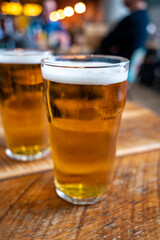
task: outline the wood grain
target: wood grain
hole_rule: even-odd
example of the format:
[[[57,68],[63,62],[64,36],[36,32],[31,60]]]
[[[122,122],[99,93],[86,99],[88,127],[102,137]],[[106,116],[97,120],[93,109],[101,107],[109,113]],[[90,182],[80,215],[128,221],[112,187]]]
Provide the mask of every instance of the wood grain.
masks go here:
[[[0,188],[1,197],[0,200],[0,239],[23,239],[27,240],[29,239],[48,240],[52,239],[57,240],[100,240],[104,239],[111,240],[156,240],[160,239],[160,216],[159,212],[160,202],[160,151],[156,150],[149,152],[125,156],[117,158],[116,162],[114,178],[112,183],[111,188],[102,201],[94,205],[86,206],[74,206],[58,198],[54,190],[52,171],[8,180],[1,181]]]
[[[160,149],[160,117],[155,114],[149,110],[136,105],[130,102],[127,102],[125,108],[122,118],[119,136],[117,146],[117,156],[122,156],[135,153],[149,151],[157,149]],[[5,147],[6,147],[4,139],[3,129],[0,124],[0,179],[4,179],[36,173],[44,171],[44,172],[53,169],[53,164],[51,155],[41,160],[25,163],[21,162],[17,162],[8,158],[5,154]]]

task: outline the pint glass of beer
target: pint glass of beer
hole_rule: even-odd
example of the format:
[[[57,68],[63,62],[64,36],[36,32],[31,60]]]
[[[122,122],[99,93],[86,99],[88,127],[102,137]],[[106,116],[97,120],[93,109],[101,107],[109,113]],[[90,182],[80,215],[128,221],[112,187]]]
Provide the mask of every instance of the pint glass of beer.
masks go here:
[[[7,145],[6,154],[11,158],[18,160],[28,161],[37,159],[46,156],[49,152],[49,138],[47,130],[47,119],[43,102],[43,84],[40,65],[41,59],[49,55],[49,52],[31,51],[18,49],[16,50],[5,50],[0,52],[0,108],[2,120],[5,132],[5,136]]]
[[[116,143],[122,112],[125,104],[126,96],[126,89],[128,70],[128,60],[120,57],[100,56],[85,56],[63,56],[43,59],[41,64],[42,74],[44,81],[44,94],[49,126],[50,139],[53,156],[54,166],[54,179],[57,194],[62,198],[75,204],[89,204],[94,203],[99,200],[108,189],[111,183],[113,172],[115,159]]]

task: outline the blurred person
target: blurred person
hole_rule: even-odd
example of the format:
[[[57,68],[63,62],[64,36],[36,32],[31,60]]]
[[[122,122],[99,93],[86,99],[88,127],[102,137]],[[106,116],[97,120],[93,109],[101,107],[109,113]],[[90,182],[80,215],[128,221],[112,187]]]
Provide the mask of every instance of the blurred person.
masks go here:
[[[4,36],[4,33],[0,25],[0,40],[2,40]]]
[[[57,10],[57,4],[55,0],[44,0],[43,3],[43,9],[42,14],[38,17],[35,18],[31,23],[29,29],[29,34],[34,41],[34,44],[39,48],[48,48],[68,47],[70,44],[70,36],[67,31],[63,25],[60,21],[55,21],[57,22],[50,21],[50,13]]]
[[[130,15],[126,17],[121,21],[119,23],[116,28],[107,35],[102,41],[99,47],[96,52],[97,53],[114,55],[118,55],[130,59],[135,50],[141,48],[145,47],[145,43],[147,38],[147,26],[149,23],[149,19],[147,11],[147,3],[143,0],[124,0],[124,5],[128,7],[130,9],[131,13]]]
[[[4,48],[5,44],[4,41],[5,37],[4,39],[5,35],[3,30],[0,24],[0,48]]]
[[[33,44],[30,40],[28,35],[27,33],[27,29],[28,23],[29,25],[28,18],[26,16],[22,15],[18,16],[15,16],[11,19],[13,19],[14,35],[13,33],[12,38],[14,40],[15,44],[15,48],[32,48]]]
[[[2,38],[0,42],[0,47],[3,48],[15,48],[15,43],[13,39],[14,30],[12,17],[7,15],[6,17],[5,14],[1,20],[3,21],[3,24],[1,25],[3,33],[2,34]]]

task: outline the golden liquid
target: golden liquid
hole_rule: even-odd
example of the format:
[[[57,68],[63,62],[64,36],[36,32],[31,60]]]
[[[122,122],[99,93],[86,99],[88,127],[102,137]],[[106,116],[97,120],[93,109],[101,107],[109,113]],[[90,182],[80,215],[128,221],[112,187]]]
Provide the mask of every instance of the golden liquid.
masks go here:
[[[122,112],[124,107],[126,95],[126,81],[119,83],[106,86],[93,86],[75,85],[56,83],[45,80],[44,84],[45,94],[45,99],[47,108],[49,123],[49,130],[54,162],[55,182],[57,188],[68,196],[79,198],[93,198],[99,196],[108,189],[112,179],[117,137]]]
[[[0,94],[1,112],[3,124],[5,131],[5,136],[8,147],[13,153],[25,155],[32,155],[43,152],[45,150],[49,147],[49,138],[47,128],[47,120],[45,111],[43,103],[43,90],[41,72],[39,64],[0,64]]]

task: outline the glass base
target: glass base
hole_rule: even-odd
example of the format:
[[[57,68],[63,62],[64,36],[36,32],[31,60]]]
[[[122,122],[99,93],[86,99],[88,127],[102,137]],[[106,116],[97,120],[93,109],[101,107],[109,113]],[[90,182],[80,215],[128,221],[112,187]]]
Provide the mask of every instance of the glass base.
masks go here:
[[[10,158],[13,159],[17,160],[18,161],[23,161],[25,162],[37,160],[41,158],[45,157],[51,152],[50,149],[51,148],[48,148],[43,151],[39,152],[35,154],[26,155],[14,153],[8,149],[5,150],[6,155]]]
[[[102,196],[100,196],[92,198],[83,198],[85,199],[81,198],[77,198],[69,196],[64,193],[58,189],[56,189],[56,192],[59,197],[71,203],[78,205],[88,205],[93,204],[101,200],[102,198]]]

